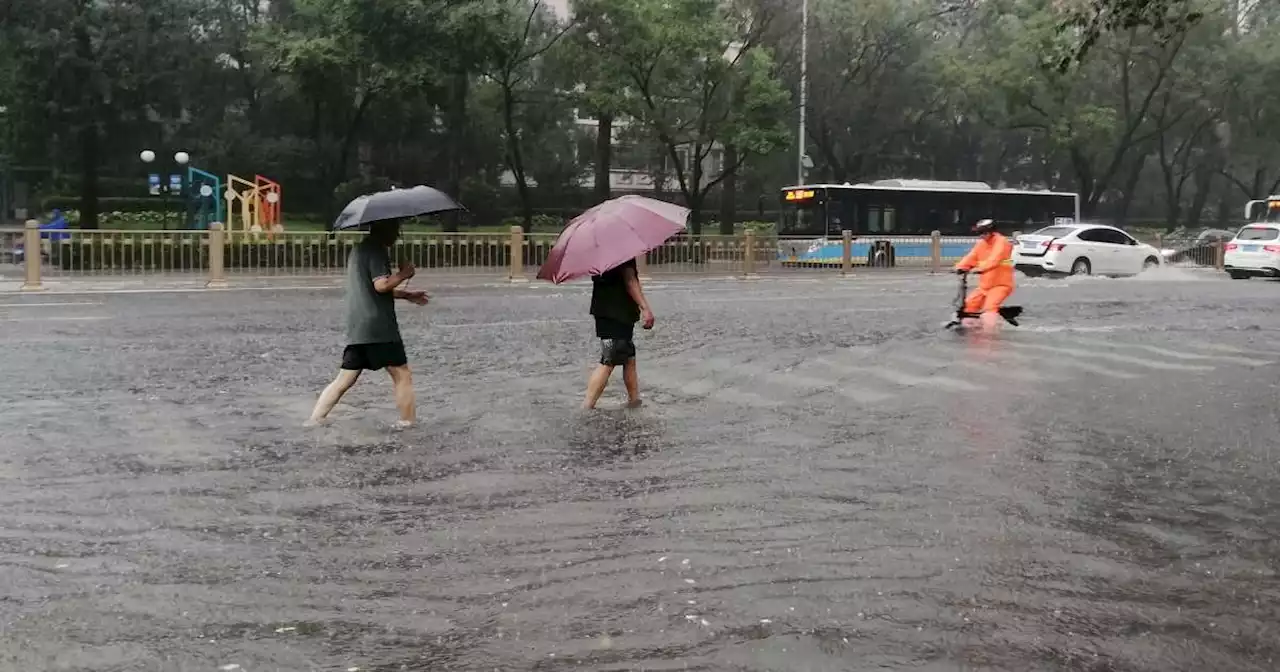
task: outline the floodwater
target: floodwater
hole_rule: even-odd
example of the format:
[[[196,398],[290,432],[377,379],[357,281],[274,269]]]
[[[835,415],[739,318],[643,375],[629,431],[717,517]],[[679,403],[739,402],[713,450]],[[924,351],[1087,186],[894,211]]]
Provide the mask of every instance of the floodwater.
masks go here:
[[[1275,282],[1226,282],[1213,273],[1169,270],[1130,280],[1025,281],[1012,302],[1026,306],[1023,327],[986,338],[939,332],[955,290],[952,278],[870,273],[850,281],[796,275],[756,281],[653,280],[648,288],[659,326],[638,338],[645,408],[622,411],[620,381],[594,414],[575,409],[596,351],[583,286],[441,287],[425,311],[403,305],[401,315],[418,391],[422,426],[398,433],[386,376],[368,375],[322,429],[301,429],[316,394],[335,372],[341,348],[341,297],[334,291],[0,297],[5,384],[0,389],[0,670],[379,670],[905,670],[1270,671],[1280,668],[1277,365]]]

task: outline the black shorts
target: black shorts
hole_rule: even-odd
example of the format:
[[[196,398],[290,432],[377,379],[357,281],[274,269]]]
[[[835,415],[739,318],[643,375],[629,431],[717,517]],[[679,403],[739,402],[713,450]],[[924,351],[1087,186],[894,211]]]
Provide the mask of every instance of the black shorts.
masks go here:
[[[407,365],[407,356],[402,342],[389,342],[385,343],[361,344],[349,345],[344,349],[341,368],[354,371],[369,370],[376,371],[390,366],[395,367]]]
[[[636,349],[633,341],[634,333],[634,324],[606,318],[596,317],[596,336],[601,339],[602,348],[600,364],[610,366],[616,366],[623,365],[629,360],[636,356]]]

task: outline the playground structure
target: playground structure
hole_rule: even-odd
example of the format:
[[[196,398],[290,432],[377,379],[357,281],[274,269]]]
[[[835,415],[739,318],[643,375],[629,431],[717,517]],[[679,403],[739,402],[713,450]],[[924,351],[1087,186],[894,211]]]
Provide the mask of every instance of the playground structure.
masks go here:
[[[222,180],[215,175],[191,166],[187,170],[187,207],[186,220],[188,227],[196,229],[208,229],[213,222],[223,222],[225,213],[223,201],[220,195],[223,191]]]
[[[281,216],[282,196],[282,188],[279,183],[261,175],[255,175],[253,181],[228,173],[224,197],[227,202],[227,231],[232,234],[240,233],[257,235],[265,233],[268,240],[272,239],[275,233],[283,231],[283,221]]]

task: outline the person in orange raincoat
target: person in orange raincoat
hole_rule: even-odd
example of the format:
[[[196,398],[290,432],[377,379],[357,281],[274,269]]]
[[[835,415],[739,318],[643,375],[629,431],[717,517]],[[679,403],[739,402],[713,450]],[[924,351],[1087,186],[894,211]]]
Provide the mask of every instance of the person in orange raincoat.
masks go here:
[[[997,329],[1001,318],[998,312],[1003,303],[1014,291],[1013,245],[1010,240],[998,232],[992,219],[983,219],[976,223],[973,229],[980,239],[967,255],[955,265],[957,273],[975,272],[980,274],[979,287],[970,292],[964,303],[963,310],[967,313],[981,313],[981,324],[986,329]]]

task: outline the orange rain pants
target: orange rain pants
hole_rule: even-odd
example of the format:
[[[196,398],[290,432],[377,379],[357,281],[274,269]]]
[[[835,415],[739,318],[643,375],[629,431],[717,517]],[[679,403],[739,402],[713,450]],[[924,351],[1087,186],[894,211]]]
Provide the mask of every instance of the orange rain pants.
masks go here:
[[[959,270],[974,270],[981,273],[979,287],[971,292],[966,298],[963,309],[969,313],[989,313],[998,311],[1005,301],[1014,291],[1013,245],[1007,238],[997,232],[987,237],[981,238],[966,256],[956,264],[955,268]]]

